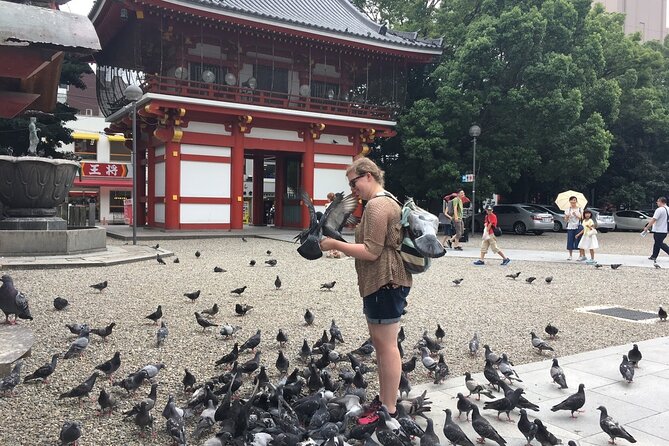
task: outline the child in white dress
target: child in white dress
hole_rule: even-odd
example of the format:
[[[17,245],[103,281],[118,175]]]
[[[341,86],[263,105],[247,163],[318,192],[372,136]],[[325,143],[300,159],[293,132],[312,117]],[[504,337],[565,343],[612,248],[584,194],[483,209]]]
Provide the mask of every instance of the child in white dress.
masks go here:
[[[596,263],[595,258],[595,249],[599,248],[597,236],[597,231],[595,227],[595,223],[592,217],[592,212],[587,209],[583,213],[583,220],[582,222],[583,230],[577,234],[577,237],[581,236],[578,248],[584,250],[589,250],[590,256],[591,258],[585,262],[591,264]]]

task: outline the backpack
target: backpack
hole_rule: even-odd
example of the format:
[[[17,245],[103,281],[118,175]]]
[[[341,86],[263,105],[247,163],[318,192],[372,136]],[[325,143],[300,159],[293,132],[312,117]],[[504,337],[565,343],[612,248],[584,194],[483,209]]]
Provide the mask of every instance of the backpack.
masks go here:
[[[438,226],[438,218],[414,204],[413,199],[408,198],[404,204],[391,194],[386,191],[383,195],[395,201],[401,208],[401,242],[397,249],[407,272],[411,274],[419,274],[428,270],[431,265],[431,259],[443,256],[446,252],[436,237]],[[434,229],[426,233],[425,229]],[[425,248],[420,250],[419,246]]]

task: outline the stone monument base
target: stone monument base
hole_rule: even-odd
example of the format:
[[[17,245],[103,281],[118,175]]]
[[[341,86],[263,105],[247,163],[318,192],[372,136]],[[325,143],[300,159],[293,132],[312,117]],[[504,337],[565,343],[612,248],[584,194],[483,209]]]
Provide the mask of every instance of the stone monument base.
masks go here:
[[[27,325],[25,321],[20,320],[16,325],[0,324],[0,337],[3,341],[0,345],[0,379],[8,375],[13,367],[13,363],[17,360],[31,355],[31,349],[34,343],[34,336],[33,332]]]
[[[67,230],[67,222],[63,219],[59,217],[11,217],[0,220],[0,230],[23,230],[36,231]]]
[[[97,227],[83,229],[55,230],[0,230],[0,256],[39,256],[76,254],[106,250],[106,229]]]

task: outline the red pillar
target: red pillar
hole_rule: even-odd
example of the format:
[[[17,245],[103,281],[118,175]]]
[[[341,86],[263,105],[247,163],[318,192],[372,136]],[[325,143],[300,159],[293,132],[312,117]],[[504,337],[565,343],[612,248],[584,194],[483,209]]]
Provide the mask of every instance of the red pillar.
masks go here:
[[[315,158],[314,152],[315,146],[314,138],[312,132],[305,132],[304,140],[305,146],[305,151],[303,155],[301,167],[301,189],[309,194],[314,200],[314,180]],[[306,228],[309,226],[310,218],[309,211],[306,206],[302,206],[302,227]]]
[[[286,186],[285,174],[286,176],[285,158],[283,154],[279,153],[276,157],[275,199],[275,212],[274,223],[276,227],[282,227],[283,223],[282,219],[283,213],[283,199]]]
[[[155,226],[155,147],[147,147],[147,170],[148,182],[147,186],[148,190],[147,197],[147,220],[148,226]]]
[[[264,156],[256,152],[253,157],[253,196],[252,201],[253,205],[252,214],[253,215],[252,222],[255,225],[264,225]]]
[[[233,141],[233,146],[231,149],[231,196],[230,229],[243,229],[243,193],[244,171],[244,136],[238,125],[233,125],[232,129]]]
[[[166,142],[165,147],[165,229],[176,230],[180,228],[180,143],[172,142]]]
[[[147,207],[146,184],[147,154],[147,148],[143,141],[141,147],[138,147],[137,160],[137,169],[133,171],[136,172],[137,176],[136,185],[137,183],[137,195],[138,199],[137,206],[138,204],[137,213],[137,227],[144,227],[146,224],[146,211]]]

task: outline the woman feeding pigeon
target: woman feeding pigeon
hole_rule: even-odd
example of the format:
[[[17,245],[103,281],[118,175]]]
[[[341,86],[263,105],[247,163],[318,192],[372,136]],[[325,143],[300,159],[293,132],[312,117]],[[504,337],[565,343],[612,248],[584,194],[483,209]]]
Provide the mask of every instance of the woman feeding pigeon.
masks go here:
[[[330,250],[335,249],[346,255],[354,257],[360,295],[363,297],[363,311],[367,320],[368,328],[377,357],[380,389],[379,399],[392,415],[395,411],[397,395],[401,372],[401,359],[397,344],[400,318],[406,305],[406,301],[412,282],[412,277],[405,269],[397,249],[401,242],[400,207],[394,199],[389,197],[384,189],[384,172],[372,161],[367,158],[360,158],[352,163],[346,172],[352,192],[366,202],[360,223],[355,230],[355,242],[351,244],[330,238],[324,238],[321,242],[321,250]]]

